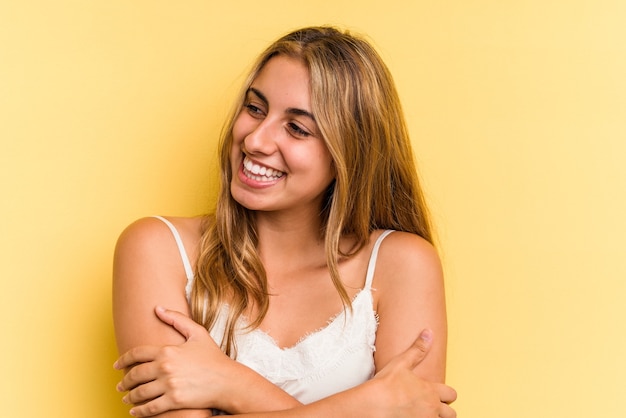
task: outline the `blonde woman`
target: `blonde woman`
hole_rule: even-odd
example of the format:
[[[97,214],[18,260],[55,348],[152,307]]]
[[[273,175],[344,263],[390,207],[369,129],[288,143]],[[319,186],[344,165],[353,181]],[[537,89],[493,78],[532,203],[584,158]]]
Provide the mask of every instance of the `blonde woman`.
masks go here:
[[[401,109],[391,75],[373,48],[365,40],[326,26],[300,29],[281,38],[260,55],[248,78],[219,144],[221,186],[215,214],[199,218],[145,218],[126,228],[116,247],[114,274],[114,320],[120,357],[115,367],[128,370],[117,390],[128,391],[123,401],[135,405],[130,412],[134,416],[202,417],[223,411],[250,416],[401,417],[455,417],[455,411],[448,405],[457,395],[445,384],[446,321],[443,279]]]

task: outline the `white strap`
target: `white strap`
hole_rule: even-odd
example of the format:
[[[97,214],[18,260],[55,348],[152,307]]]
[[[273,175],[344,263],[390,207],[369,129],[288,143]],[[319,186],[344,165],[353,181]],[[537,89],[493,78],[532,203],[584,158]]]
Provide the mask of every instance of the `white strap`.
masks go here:
[[[374,275],[379,248],[384,238],[395,230],[385,230],[377,239],[372,250],[370,258],[366,275],[365,288],[370,290]]]
[[[191,289],[193,284],[194,274],[191,265],[190,261],[179,233],[173,224],[168,220],[160,216],[153,216],[162,221],[168,226],[172,233],[176,242],[184,267],[187,280],[187,284],[185,288],[187,298],[188,300],[191,294]]]

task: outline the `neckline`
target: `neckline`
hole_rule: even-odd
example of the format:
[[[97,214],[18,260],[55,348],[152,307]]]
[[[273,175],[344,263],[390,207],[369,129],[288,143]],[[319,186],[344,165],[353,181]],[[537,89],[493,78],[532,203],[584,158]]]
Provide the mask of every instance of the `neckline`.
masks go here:
[[[248,335],[258,335],[271,346],[282,353],[286,353],[297,350],[301,346],[311,339],[327,332],[337,323],[339,319],[345,315],[347,318],[351,318],[355,315],[350,314],[345,308],[336,314],[330,317],[325,325],[313,331],[305,333],[304,335],[297,340],[297,342],[289,346],[283,347],[280,346],[271,334],[260,328],[256,328],[245,333]],[[361,288],[354,296],[352,300],[352,307],[354,312],[356,303],[363,297],[360,296],[369,294],[371,297],[371,289],[365,288]],[[247,318],[242,317],[241,319],[244,324],[247,324]],[[372,305],[371,309],[374,316],[376,316]]]

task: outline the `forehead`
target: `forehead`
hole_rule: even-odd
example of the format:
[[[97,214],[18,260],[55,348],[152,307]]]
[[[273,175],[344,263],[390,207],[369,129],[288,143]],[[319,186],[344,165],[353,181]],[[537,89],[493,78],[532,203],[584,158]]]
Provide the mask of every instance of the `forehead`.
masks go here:
[[[253,81],[250,86],[262,92],[270,102],[274,102],[286,100],[294,100],[299,102],[299,106],[306,105],[306,108],[310,108],[310,81],[309,72],[301,60],[281,55],[271,58],[262,68]],[[294,106],[293,102],[290,106]]]

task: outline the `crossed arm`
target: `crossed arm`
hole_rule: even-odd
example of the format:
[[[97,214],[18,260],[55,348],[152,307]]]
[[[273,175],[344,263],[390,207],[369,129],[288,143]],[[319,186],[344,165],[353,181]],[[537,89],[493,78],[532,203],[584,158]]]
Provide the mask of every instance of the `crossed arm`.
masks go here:
[[[441,326],[426,319],[427,325],[434,324],[434,339],[428,331],[415,338],[418,330],[406,333],[404,340],[385,338],[398,331],[393,326],[407,326],[410,322],[395,321],[395,325],[379,327],[382,342],[377,341],[377,373],[374,379],[356,387],[308,405],[304,405],[250,369],[226,357],[213,341],[206,330],[189,319],[189,310],[184,293],[185,279],[180,260],[169,232],[159,221],[146,219],[131,226],[121,236],[116,249],[114,272],[114,315],[118,350],[123,354],[115,366],[128,372],[117,388],[128,392],[124,399],[135,406],[131,411],[132,415],[186,418],[200,418],[212,415],[209,407],[253,417],[305,417],[310,416],[365,417],[406,416],[424,418],[453,418],[457,414],[447,405],[457,397],[454,390],[442,384],[428,382],[442,380]],[[411,311],[410,305],[379,303],[379,314],[393,316],[394,309]],[[168,307],[172,311],[154,310],[157,304]],[[186,243],[187,250],[194,248],[193,241]],[[393,272],[393,265],[387,268]]]
[[[143,346],[132,349],[121,356],[115,364],[115,368],[122,369],[135,365],[120,383],[119,390],[130,390],[124,399],[129,403],[149,402],[132,409],[134,416],[152,416],[172,408],[195,407],[196,411],[177,411],[181,417],[211,416],[208,411],[200,409],[212,405],[230,411],[261,411],[254,413],[246,413],[246,417],[317,417],[321,416],[352,417],[377,417],[394,416],[420,418],[455,418],[455,412],[447,404],[455,400],[456,394],[448,385],[430,383],[417,377],[413,370],[427,355],[432,343],[432,332],[424,331],[406,351],[392,360],[371,380],[357,387],[308,405],[301,404],[246,367],[238,364],[222,354],[205,329],[180,313],[158,307],[155,312],[161,320],[175,328],[187,341],[180,346],[163,348],[152,346]],[[271,403],[257,396],[261,392],[270,397]],[[206,387],[216,388],[212,391],[199,390]],[[190,362],[194,364],[193,370],[189,366]],[[245,400],[238,404],[237,399]]]

